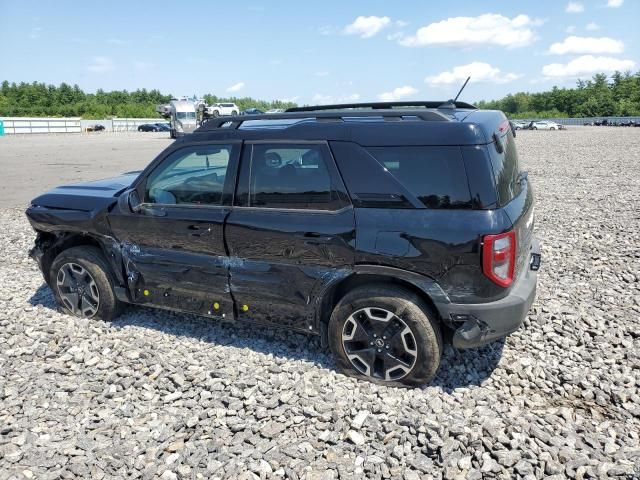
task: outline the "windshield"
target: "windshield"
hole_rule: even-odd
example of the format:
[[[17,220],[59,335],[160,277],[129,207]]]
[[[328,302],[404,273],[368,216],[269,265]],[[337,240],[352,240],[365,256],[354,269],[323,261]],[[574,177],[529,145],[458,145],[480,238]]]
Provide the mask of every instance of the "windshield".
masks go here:
[[[196,118],[196,113],[194,112],[176,112],[176,118],[180,120],[195,120]]]

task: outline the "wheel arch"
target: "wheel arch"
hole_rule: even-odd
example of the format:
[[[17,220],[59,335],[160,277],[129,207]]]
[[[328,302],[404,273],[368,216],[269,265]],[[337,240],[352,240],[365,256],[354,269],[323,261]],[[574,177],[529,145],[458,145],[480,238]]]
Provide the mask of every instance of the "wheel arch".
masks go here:
[[[88,234],[72,232],[57,232],[53,233],[45,232],[40,232],[36,241],[36,249],[40,250],[42,254],[41,261],[42,270],[46,281],[50,285],[52,280],[49,278],[51,266],[58,255],[69,248],[80,246],[93,246],[99,249],[112,269],[115,277],[120,281],[120,276],[114,268],[110,257],[107,253],[103,244],[95,237]]]
[[[444,303],[450,303],[448,297],[435,280],[429,277],[412,272],[392,267],[373,265],[357,265],[351,274],[341,278],[326,287],[319,300],[316,315],[316,322],[321,335],[322,346],[327,346],[327,327],[331,314],[338,303],[347,293],[360,286],[371,284],[392,284],[403,288],[415,294],[429,306],[437,315],[441,325],[446,326],[437,304]]]

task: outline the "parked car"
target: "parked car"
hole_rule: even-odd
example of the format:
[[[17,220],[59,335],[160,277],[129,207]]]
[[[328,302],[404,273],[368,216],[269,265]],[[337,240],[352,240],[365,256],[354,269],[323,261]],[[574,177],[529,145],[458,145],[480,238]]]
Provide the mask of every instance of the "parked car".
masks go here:
[[[170,125],[167,123],[158,123],[154,124],[158,127],[158,131],[170,131]]]
[[[267,114],[278,113],[282,113],[286,110],[285,109],[281,109],[275,108],[277,109],[271,109],[266,111]]]
[[[562,128],[561,127],[558,123],[550,121],[537,121],[532,123],[531,129],[536,130],[559,130]]]
[[[161,127],[154,123],[155,124],[145,124],[139,125],[137,129],[139,133],[140,132],[156,132],[161,131]]]
[[[206,108],[206,111],[209,116],[217,117],[227,115],[238,115],[240,110],[236,104],[232,103],[218,103],[210,106]]]
[[[241,113],[244,115],[258,115],[266,113],[257,108],[250,108],[245,110]]]
[[[100,124],[96,124],[88,127],[86,129],[87,132],[93,132],[104,131],[105,129],[106,128],[102,125]]]
[[[525,121],[519,120],[513,120],[512,123],[514,127],[515,130],[525,129],[528,125],[530,123]]]
[[[84,318],[116,319],[125,304],[145,305],[258,325],[272,325],[320,336],[322,344],[331,349],[342,372],[388,384],[423,385],[436,375],[446,337],[458,348],[473,348],[507,336],[520,327],[535,297],[540,248],[533,235],[534,202],[530,179],[520,168],[512,130],[503,112],[479,110],[465,103],[447,104],[447,114],[437,108],[442,102],[415,102],[410,109],[406,103],[354,104],[344,111],[331,106],[303,107],[251,120],[246,128],[228,129],[224,118],[210,119],[192,134],[183,136],[158,155],[145,170],[110,179],[56,188],[35,198],[25,213],[37,234],[31,255],[36,261],[64,312]]]

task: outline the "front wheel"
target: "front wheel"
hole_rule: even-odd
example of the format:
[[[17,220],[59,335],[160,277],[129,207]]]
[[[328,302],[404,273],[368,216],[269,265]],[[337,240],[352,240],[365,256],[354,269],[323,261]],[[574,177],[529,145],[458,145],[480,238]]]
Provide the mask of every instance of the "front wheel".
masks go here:
[[[336,359],[338,367],[343,373],[388,385],[421,386],[430,382],[436,374],[440,363],[442,348],[442,339],[436,314],[415,294],[397,286],[377,284],[356,288],[343,297],[335,308],[329,321],[328,334],[329,345]]]
[[[234,110],[234,111],[231,112],[231,115],[234,116],[238,115],[238,112]]]
[[[123,308],[123,304],[115,296],[111,271],[102,253],[98,248],[91,246],[77,246],[63,251],[56,257],[51,266],[50,273],[50,283],[57,301],[66,313],[83,318],[97,318],[109,321],[117,317]]]

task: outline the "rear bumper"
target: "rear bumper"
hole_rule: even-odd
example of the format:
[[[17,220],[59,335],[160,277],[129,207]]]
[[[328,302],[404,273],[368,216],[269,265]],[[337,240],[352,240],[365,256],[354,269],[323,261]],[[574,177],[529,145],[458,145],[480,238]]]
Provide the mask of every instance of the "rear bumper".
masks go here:
[[[537,283],[537,270],[540,264],[540,249],[539,242],[534,240],[526,269],[519,276],[509,294],[502,299],[493,302],[478,304],[456,304],[452,303],[438,306],[442,316],[453,324],[458,326],[455,331],[453,338],[453,346],[460,349],[475,348],[507,336],[517,330],[523,322],[535,298]]]

